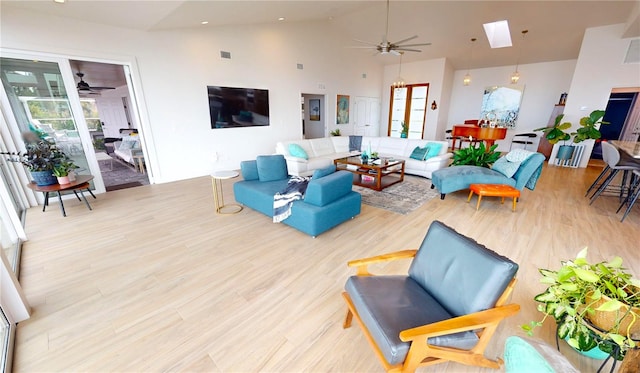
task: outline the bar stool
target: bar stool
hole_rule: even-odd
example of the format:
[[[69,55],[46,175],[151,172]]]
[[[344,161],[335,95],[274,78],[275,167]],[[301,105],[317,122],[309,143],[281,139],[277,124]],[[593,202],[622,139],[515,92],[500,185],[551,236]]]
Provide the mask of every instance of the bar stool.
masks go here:
[[[512,139],[509,150],[511,150],[514,143],[524,145],[524,149],[526,150],[528,145],[532,145],[534,144],[534,140],[533,139],[537,138],[537,134],[533,133],[521,133],[519,134],[515,134]]]
[[[620,200],[622,200],[626,186],[629,171],[640,170],[640,163],[632,158],[627,156],[621,158],[621,154],[616,147],[603,140],[602,145],[602,151],[603,159],[607,164],[607,166],[590,187],[587,192],[587,195],[595,186],[600,179],[608,172],[609,172],[608,176],[602,183],[594,194],[591,197],[590,205],[594,202],[613,180],[619,171],[623,171],[623,175],[622,182],[620,186]]]
[[[632,185],[629,194],[619,207],[616,213],[620,211],[625,204],[628,204],[627,208],[621,220],[623,222],[631,210],[640,195],[640,170],[634,170],[633,172]]]

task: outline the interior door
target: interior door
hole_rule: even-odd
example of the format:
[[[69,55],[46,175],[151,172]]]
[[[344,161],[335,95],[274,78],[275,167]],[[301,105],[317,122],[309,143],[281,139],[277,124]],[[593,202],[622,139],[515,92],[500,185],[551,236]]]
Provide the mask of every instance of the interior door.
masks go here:
[[[100,97],[95,99],[100,118],[104,124],[102,125],[104,136],[107,137],[116,138],[121,137],[119,130],[122,128],[129,128],[129,124],[127,118],[127,116],[121,97]]]
[[[10,107],[10,114],[14,119],[10,125],[15,127],[13,141],[22,149],[22,141],[18,135],[26,131],[36,131],[40,137],[57,145],[79,167],[78,174],[94,174],[94,186],[97,192],[104,192],[104,187],[96,158],[93,151],[92,140],[84,118],[82,108],[68,60],[38,55],[24,55],[4,52],[0,62],[0,76],[4,90],[5,97]]]

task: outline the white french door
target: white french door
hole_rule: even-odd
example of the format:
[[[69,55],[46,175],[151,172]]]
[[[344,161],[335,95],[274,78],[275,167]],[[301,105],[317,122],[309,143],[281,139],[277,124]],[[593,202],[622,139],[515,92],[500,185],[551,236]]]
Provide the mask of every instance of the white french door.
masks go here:
[[[24,148],[20,133],[37,130],[41,137],[53,142],[67,154],[79,168],[79,174],[90,174],[95,177],[93,182],[96,192],[101,193],[105,191],[98,163],[93,150],[92,139],[84,116],[80,98],[76,90],[72,71],[68,59],[37,54],[3,52],[0,61],[0,76],[3,88],[2,99],[3,106],[11,112],[7,116],[13,139],[19,149]]]

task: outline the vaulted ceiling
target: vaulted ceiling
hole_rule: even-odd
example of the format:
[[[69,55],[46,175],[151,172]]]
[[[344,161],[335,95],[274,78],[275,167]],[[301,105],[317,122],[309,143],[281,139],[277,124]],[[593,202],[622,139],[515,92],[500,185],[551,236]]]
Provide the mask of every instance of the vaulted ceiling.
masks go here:
[[[432,42],[431,46],[421,47],[422,53],[406,53],[402,62],[447,57],[456,69],[477,68],[508,65],[516,62],[527,63],[573,59],[577,58],[585,28],[620,23],[628,23],[626,37],[640,37],[639,7],[636,1],[410,1],[392,0],[390,4],[389,41],[395,41],[418,35],[411,43]],[[189,28],[213,28],[233,24],[249,24],[326,22],[340,31],[344,38],[340,48],[359,45],[351,39],[359,39],[379,43],[385,32],[386,1],[382,0],[356,1],[319,1],[307,0],[285,1],[196,1],[192,0],[174,1],[136,1],[68,0],[62,5],[49,0],[2,0],[0,7],[14,6],[54,15],[121,27],[150,31]],[[491,50],[481,24],[502,19],[509,21],[514,47]],[[384,64],[398,63],[397,55],[371,56]],[[477,38],[471,57],[471,37]],[[523,29],[529,30],[525,40],[520,36]],[[372,54],[368,49],[360,52]]]

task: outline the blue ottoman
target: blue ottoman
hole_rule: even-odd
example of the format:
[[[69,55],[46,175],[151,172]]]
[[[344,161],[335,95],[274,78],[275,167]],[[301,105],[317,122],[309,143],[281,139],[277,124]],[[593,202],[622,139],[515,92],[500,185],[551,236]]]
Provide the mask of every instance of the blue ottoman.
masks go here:
[[[452,166],[434,171],[432,175],[432,187],[435,187],[441,194],[441,199],[444,199],[447,193],[468,189],[471,184],[497,184],[508,185],[514,187],[516,186],[516,180],[512,178],[507,177],[501,173],[487,168],[475,166]]]

